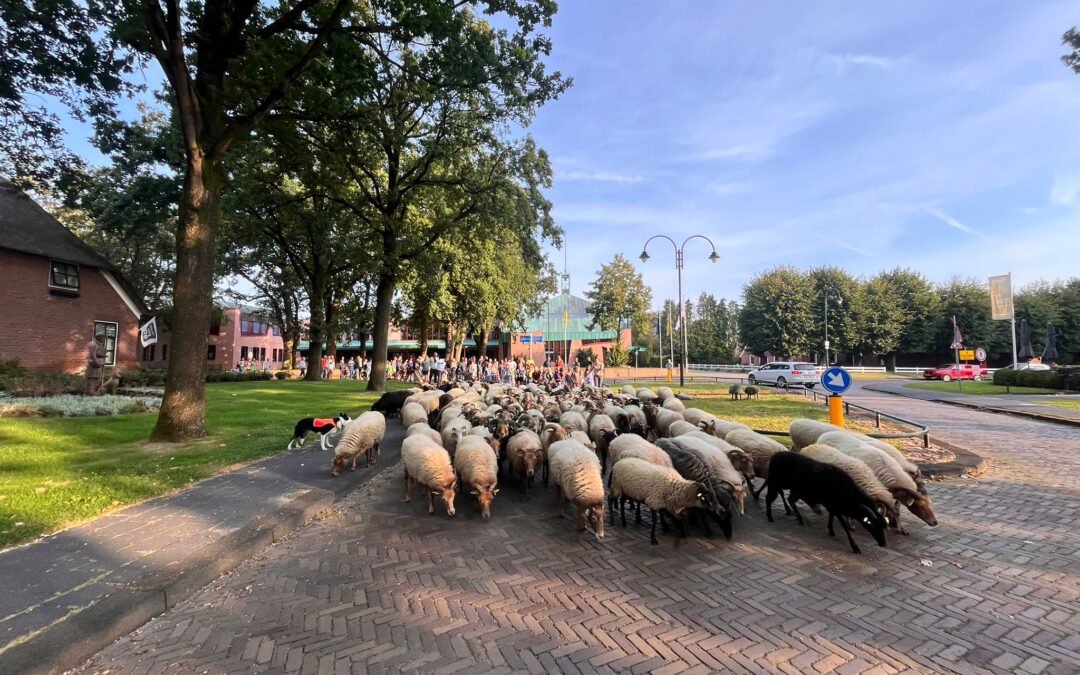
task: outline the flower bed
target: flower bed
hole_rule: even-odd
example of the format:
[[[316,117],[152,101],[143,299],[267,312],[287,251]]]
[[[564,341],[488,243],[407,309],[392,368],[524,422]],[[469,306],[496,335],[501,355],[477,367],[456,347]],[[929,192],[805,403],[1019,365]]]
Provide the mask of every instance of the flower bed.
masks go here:
[[[160,401],[152,398],[114,395],[90,396],[64,394],[64,395],[37,397],[20,397],[0,396],[0,417],[29,417],[33,416],[54,417],[73,417],[115,415],[145,412],[155,409],[160,405]]]

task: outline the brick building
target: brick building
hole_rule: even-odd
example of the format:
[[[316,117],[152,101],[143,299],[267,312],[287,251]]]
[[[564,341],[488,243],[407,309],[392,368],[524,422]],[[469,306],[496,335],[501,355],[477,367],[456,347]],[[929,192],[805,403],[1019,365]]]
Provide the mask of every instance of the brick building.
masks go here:
[[[0,314],[0,361],[16,359],[26,368],[78,374],[84,371],[89,342],[96,336],[105,339],[107,365],[122,370],[138,365],[138,326],[145,309],[120,275],[107,261],[6,179],[0,178],[0,287],[3,293],[3,310]]]
[[[207,340],[207,353],[208,367],[212,370],[232,370],[241,359],[259,361],[260,369],[264,359],[270,359],[271,370],[279,370],[283,367],[284,355],[284,344],[279,327],[271,324],[255,310],[240,306],[224,306],[210,328]],[[144,368],[165,368],[168,363],[171,333],[166,320],[159,319],[159,335],[157,344],[142,348],[140,362]]]

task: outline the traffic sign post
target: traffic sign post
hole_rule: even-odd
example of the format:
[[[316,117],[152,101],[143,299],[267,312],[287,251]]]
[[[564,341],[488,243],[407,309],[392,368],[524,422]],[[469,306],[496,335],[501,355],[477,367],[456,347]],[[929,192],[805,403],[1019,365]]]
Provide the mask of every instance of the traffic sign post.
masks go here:
[[[987,353],[985,349],[980,347],[976,349],[974,355],[976,360],[980,362],[985,362],[987,358]]]
[[[849,389],[851,385],[851,375],[843,368],[836,366],[825,369],[821,376],[821,385],[831,395],[827,398],[830,424],[840,427],[844,427],[843,402],[841,394]]]

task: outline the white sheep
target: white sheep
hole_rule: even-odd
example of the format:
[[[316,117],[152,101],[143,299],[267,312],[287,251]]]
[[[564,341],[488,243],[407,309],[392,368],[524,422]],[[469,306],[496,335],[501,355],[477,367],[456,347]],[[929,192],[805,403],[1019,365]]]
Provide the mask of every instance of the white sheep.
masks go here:
[[[656,393],[649,389],[644,387],[640,388],[636,391],[636,397],[641,401],[645,403],[653,402],[658,398]]]
[[[795,419],[790,422],[789,427],[789,433],[792,443],[792,450],[798,451],[807,446],[816,443],[818,438],[823,434],[831,431],[835,431],[840,428],[828,423],[807,419]]]
[[[675,397],[673,390],[669,387],[665,386],[661,386],[657,388],[656,395],[658,399],[663,402]]]
[[[686,408],[684,403],[679,398],[671,397],[663,400],[662,407],[665,409],[680,413],[680,414],[684,412]]]
[[[673,467],[670,456],[655,445],[637,435],[629,434],[616,437],[609,445],[609,458],[613,465],[621,459],[627,457],[635,457],[661,466]]]
[[[749,427],[743,423],[713,417],[698,423],[702,431],[719,438],[725,438],[730,431],[737,429],[749,429]]]
[[[365,466],[374,464],[379,450],[379,444],[385,434],[386,426],[385,416],[381,412],[373,411],[367,411],[345,425],[342,430],[339,439],[334,448],[335,453],[331,468],[331,476],[338,476],[347,461],[352,460],[350,471],[355,471],[358,457],[361,453],[365,453]]]
[[[453,459],[457,444],[461,438],[468,434],[472,427],[471,423],[466,419],[459,417],[451,420],[442,427],[441,434],[444,447]]]
[[[621,393],[631,396],[636,396],[636,391],[633,385],[627,384],[620,389]]]
[[[698,454],[706,463],[715,478],[729,485],[731,490],[733,500],[740,514],[744,513],[744,475],[737,470],[732,462],[727,450],[720,447],[713,441],[688,434],[672,439],[682,449]]]
[[[498,468],[496,454],[486,439],[479,435],[470,434],[459,440],[453,461],[453,465],[459,475],[462,486],[476,496],[482,516],[485,520],[490,518],[490,509],[493,498],[498,492],[497,481]]]
[[[870,498],[884,507],[888,523],[893,527],[899,529],[899,513],[895,506],[895,499],[892,494],[882,483],[867,464],[832,447],[821,443],[815,443],[801,449],[800,453],[814,460],[832,465],[841,469],[851,477],[859,488]]]
[[[414,401],[405,403],[401,410],[401,425],[407,429],[418,423],[423,423],[427,426],[428,418],[428,414],[422,405]]]
[[[635,433],[644,434],[648,426],[647,417],[642,408],[636,405],[628,405],[623,407],[623,409],[629,419],[628,428],[631,433]]]
[[[655,413],[655,430],[658,436],[663,437],[669,436],[669,430],[671,425],[676,421],[683,420],[682,413],[664,408],[658,408]]]
[[[561,414],[559,424],[568,431],[572,431],[577,430],[588,434],[588,424],[584,415],[580,412],[574,410],[570,410]]]
[[[634,457],[626,457],[613,464],[609,498],[610,517],[614,522],[614,511],[617,505],[624,527],[625,519],[624,500],[629,499],[639,504],[643,503],[650,508],[652,519],[651,543],[657,545],[656,528],[657,516],[666,511],[676,518],[684,537],[687,529],[683,523],[687,510],[694,507],[707,508],[707,488],[700,483],[684,479],[674,468],[659,466]],[[637,515],[640,521],[640,510]]]
[[[764,435],[748,429],[734,429],[725,436],[725,441],[747,453],[750,457],[753,464],[755,476],[768,480],[768,466],[772,456],[778,452],[782,452],[788,450],[784,445]],[[756,501],[760,488],[754,495]]]
[[[915,515],[931,526],[937,526],[937,521],[929,495],[920,490],[914,478],[887,453],[877,447],[865,444],[861,438],[844,432],[837,431],[823,434],[817,443],[830,446],[866,464],[897,501],[903,504]],[[899,530],[904,533],[902,526]]]
[[[569,432],[558,423],[550,422],[545,424],[539,435],[542,449],[546,452],[552,443],[569,438]]]
[[[677,420],[670,424],[668,428],[668,437],[673,438],[685,434],[700,431],[700,428],[695,424],[684,419],[682,420]]]
[[[415,435],[405,439],[402,444],[401,455],[404,468],[405,490],[405,502],[411,502],[411,490],[414,483],[424,486],[428,496],[428,513],[434,513],[433,499],[436,494],[443,500],[447,513],[451,516],[455,515],[454,500],[458,483],[449,455],[446,450],[424,435]]]
[[[865,434],[857,432],[848,432],[853,436],[862,440],[869,445],[879,449],[888,454],[903,468],[903,470],[914,478],[920,477],[920,468],[901,454],[897,448],[890,444],[880,439],[873,438]]]
[[[442,438],[438,431],[433,429],[425,422],[418,422],[409,426],[406,431],[405,436],[407,438],[418,434],[427,436],[440,445],[442,445]]]
[[[684,420],[692,424],[697,427],[701,422],[716,419],[714,415],[698,408],[690,407],[684,410],[683,413]]]
[[[593,528],[598,539],[604,538],[604,494],[601,467],[595,453],[573,440],[564,440],[551,444],[550,471],[560,509],[560,517],[563,513],[564,499],[568,499],[574,504],[576,515],[576,529],[580,532],[585,530],[586,519]]]
[[[584,446],[594,451],[594,453],[596,448],[595,444],[589,436],[584,432],[575,429],[570,432],[570,438],[580,443]]]

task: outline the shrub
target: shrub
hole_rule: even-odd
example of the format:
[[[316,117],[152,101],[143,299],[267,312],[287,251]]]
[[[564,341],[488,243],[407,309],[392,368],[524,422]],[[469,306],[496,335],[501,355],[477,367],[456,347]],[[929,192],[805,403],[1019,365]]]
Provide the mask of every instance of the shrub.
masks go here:
[[[163,368],[143,368],[137,367],[122,372],[121,377],[123,386],[128,387],[162,387],[165,383],[166,370]]]
[[[31,372],[20,365],[17,360],[3,362],[0,366],[0,391],[25,396],[46,396],[81,392],[84,385],[82,376],[70,375],[51,371]]]
[[[277,379],[282,380],[289,378],[290,374],[287,370],[280,370],[275,375]]]
[[[1004,386],[1033,387],[1059,389],[1065,388],[1066,384],[1065,379],[1058,372],[1056,367],[1049,370],[1040,371],[1030,370],[998,370],[994,372],[993,379],[994,384]],[[1070,372],[1067,383],[1069,390],[1080,389],[1080,368],[1070,367]]]
[[[150,398],[106,395],[98,396],[72,395],[60,395],[56,396],[14,398],[10,397],[0,398],[0,417],[51,416],[75,417],[88,416],[114,415],[147,411],[160,405],[158,400]]]
[[[581,367],[585,367],[592,363],[597,363],[597,358],[594,351],[591,347],[579,349],[576,353],[577,364]]]
[[[18,359],[13,359],[5,361],[0,361],[0,390],[9,390],[14,388],[14,383],[18,380],[27,376],[28,372],[26,368],[21,365]]]

